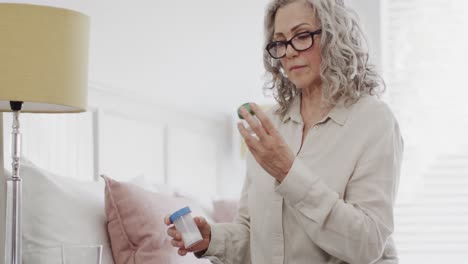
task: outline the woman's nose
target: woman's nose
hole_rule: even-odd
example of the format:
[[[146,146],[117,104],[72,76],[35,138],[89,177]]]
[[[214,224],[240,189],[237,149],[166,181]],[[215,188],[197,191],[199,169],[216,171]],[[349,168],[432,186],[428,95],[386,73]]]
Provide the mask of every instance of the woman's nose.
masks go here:
[[[290,58],[291,57],[297,56],[298,52],[299,51],[295,50],[291,43],[288,43],[286,46],[286,57]]]

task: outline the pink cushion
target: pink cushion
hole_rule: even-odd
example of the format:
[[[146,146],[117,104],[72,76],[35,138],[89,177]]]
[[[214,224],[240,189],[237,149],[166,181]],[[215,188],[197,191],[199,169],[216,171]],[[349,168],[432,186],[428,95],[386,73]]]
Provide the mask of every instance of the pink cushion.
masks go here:
[[[179,256],[176,249],[170,245],[170,239],[167,235],[167,226],[163,223],[164,216],[170,214],[183,207],[188,206],[192,209],[192,215],[202,215],[200,208],[193,204],[188,200],[182,198],[178,198],[145,190],[131,183],[121,182],[103,176],[106,183],[105,194],[105,208],[107,219],[107,226],[114,260],[116,264],[184,264],[211,263],[207,260],[197,259],[192,253],[188,254],[184,257]]]

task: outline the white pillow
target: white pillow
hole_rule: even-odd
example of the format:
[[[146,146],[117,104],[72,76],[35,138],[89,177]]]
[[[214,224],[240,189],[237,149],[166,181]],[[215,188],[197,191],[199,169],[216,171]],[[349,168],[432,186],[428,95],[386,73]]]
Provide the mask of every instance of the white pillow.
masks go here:
[[[23,251],[24,255],[23,263],[46,264],[52,263],[53,257],[57,253],[52,250],[44,250],[48,248],[54,248],[62,246],[86,246],[103,245],[102,264],[114,264],[107,233],[104,205],[104,182],[86,182],[59,176],[38,168],[29,162],[22,162],[20,173],[23,179]],[[45,256],[38,257],[34,252],[44,252]],[[48,253],[51,258],[47,261],[48,257]]]

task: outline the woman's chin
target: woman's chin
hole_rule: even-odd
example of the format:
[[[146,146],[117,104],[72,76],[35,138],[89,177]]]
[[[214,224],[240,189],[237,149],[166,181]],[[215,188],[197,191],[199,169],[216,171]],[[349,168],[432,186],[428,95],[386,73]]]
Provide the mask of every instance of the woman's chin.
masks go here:
[[[321,85],[321,81],[319,80],[314,81],[308,80],[302,80],[298,79],[290,78],[290,81],[295,85],[296,89],[301,90],[306,89],[304,88],[319,86]]]
[[[295,85],[296,89],[300,90],[303,89],[303,88],[308,86],[307,84],[308,82],[303,81],[295,79],[290,79],[291,82]]]

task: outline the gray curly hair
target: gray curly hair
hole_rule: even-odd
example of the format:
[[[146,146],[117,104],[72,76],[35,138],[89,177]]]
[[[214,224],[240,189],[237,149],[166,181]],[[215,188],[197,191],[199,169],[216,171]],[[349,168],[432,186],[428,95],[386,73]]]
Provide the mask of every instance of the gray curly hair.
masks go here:
[[[302,0],[311,4],[322,31],[320,44],[321,48],[321,54],[320,77],[322,81],[323,98],[328,105],[336,105],[339,100],[344,99],[346,104],[355,103],[363,94],[379,95],[385,91],[385,83],[378,73],[374,66],[370,64],[366,40],[356,13],[345,6],[343,0]],[[264,87],[265,90],[271,90],[275,99],[279,103],[278,114],[285,114],[298,92],[294,84],[283,74],[280,61],[270,57],[268,53],[264,48],[263,59],[267,80]],[[265,46],[273,40],[275,17],[278,9],[288,4],[300,0],[274,0],[268,5],[265,16]]]

